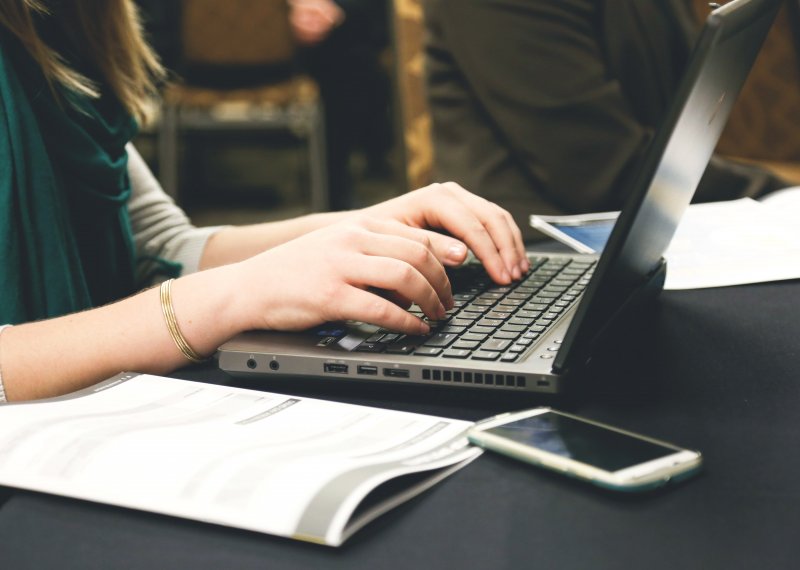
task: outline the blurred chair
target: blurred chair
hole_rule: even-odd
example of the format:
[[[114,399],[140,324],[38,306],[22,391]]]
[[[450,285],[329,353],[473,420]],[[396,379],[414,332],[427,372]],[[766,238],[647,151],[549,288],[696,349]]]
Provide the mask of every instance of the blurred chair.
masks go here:
[[[306,142],[308,148],[311,210],[327,211],[329,202],[325,164],[326,158],[322,108],[316,84],[309,78],[296,72],[294,63],[295,47],[288,20],[287,0],[181,0],[180,20],[181,50],[179,67],[180,81],[168,86],[164,94],[159,134],[159,166],[161,183],[169,194],[177,199],[180,187],[179,141],[182,133],[194,131],[287,131]]]
[[[800,0],[786,0],[768,36],[749,77],[735,106],[717,149],[719,153],[748,162],[754,162],[772,170],[792,183],[800,185]],[[695,0],[694,5],[699,19],[704,18],[708,10],[707,2]]]
[[[396,86],[400,110],[402,142],[401,146],[405,165],[405,180],[406,190],[411,190],[430,184],[433,180],[433,146],[431,136],[431,120],[428,108],[425,87],[424,18],[422,0],[393,0],[393,11],[392,15],[396,64]]]

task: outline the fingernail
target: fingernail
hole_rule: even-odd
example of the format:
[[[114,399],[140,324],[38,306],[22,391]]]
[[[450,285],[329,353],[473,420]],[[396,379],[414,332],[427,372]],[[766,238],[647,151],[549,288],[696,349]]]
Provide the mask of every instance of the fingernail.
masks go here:
[[[438,309],[437,315],[440,320],[444,319],[446,316],[446,309],[442,303],[440,303]]]
[[[502,278],[505,283],[512,281],[510,275],[507,270],[503,270],[502,274]]]
[[[424,335],[429,333],[430,331],[430,326],[426,323],[425,322],[420,320],[419,323],[419,334],[420,334]]]
[[[524,260],[520,263],[520,267],[523,273],[527,273],[530,269],[530,262],[526,259],[522,259]]]
[[[466,256],[466,247],[464,244],[456,242],[449,247],[447,251],[447,256],[448,260],[455,262],[459,262],[463,261]]]
[[[522,274],[521,273],[520,268],[516,266],[512,266],[512,273],[514,280],[518,280],[520,279]]]

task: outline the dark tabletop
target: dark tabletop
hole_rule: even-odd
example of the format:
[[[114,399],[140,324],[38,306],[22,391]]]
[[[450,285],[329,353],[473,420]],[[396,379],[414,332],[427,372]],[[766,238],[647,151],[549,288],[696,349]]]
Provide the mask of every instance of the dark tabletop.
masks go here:
[[[681,292],[664,292],[645,327],[618,342],[593,364],[575,397],[559,401],[494,395],[468,389],[444,391],[430,389],[272,381],[268,384],[231,379],[210,366],[185,370],[175,376],[473,420],[504,411],[548,404],[704,452],[706,469],[698,478],[651,493],[632,495],[612,493],[489,453],[427,492],[369,524],[338,550],[245,531],[0,487],[0,568],[193,568],[345,568],[350,569],[419,568],[793,568],[800,564],[800,347],[800,310],[796,303],[800,282],[783,283]]]

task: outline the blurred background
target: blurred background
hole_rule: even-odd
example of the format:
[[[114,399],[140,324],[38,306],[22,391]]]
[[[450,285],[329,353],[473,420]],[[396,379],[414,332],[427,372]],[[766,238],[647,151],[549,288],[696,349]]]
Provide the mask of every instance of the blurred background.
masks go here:
[[[398,123],[397,87],[389,0],[138,0],[148,36],[171,74],[156,121],[140,132],[135,144],[165,188],[189,214],[197,225],[258,222],[318,211],[357,208],[397,195],[407,188],[404,153],[396,127]]]
[[[431,116],[425,87],[424,0],[138,0],[149,39],[171,73],[156,120],[134,142],[166,189],[199,225],[253,223],[319,211],[349,209],[368,205],[433,182],[435,155],[431,138]],[[797,0],[788,0],[753,70],[717,149],[722,155],[765,166],[792,184],[800,184],[800,96],[800,32]],[[692,0],[699,24],[709,9],[706,1]]]

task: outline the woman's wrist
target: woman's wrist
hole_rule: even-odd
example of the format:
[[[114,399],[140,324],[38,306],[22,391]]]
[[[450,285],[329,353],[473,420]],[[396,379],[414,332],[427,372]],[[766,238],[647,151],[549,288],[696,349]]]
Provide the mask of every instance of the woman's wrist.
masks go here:
[[[219,345],[236,334],[251,327],[251,317],[249,309],[253,303],[248,303],[242,294],[242,284],[244,276],[239,263],[236,263],[190,275],[174,281],[171,288],[172,306],[177,325],[185,339],[195,352],[204,355],[213,354]]]

